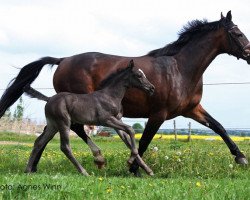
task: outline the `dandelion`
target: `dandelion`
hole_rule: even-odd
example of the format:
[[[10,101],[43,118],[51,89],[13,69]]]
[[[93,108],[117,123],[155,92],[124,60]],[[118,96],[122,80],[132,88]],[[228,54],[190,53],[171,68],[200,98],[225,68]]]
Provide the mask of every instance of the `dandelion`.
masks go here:
[[[229,164],[229,168],[232,169],[233,168],[233,164]]]
[[[112,191],[111,187],[110,189],[109,187],[106,191],[107,193],[111,193]]]
[[[153,147],[153,151],[156,152],[159,150],[158,147]]]
[[[99,181],[103,181],[103,178],[101,177],[98,178]]]
[[[201,187],[201,182],[197,181],[199,182],[196,182],[196,186],[199,187]]]
[[[166,160],[170,159],[169,158],[166,154],[165,159]]]
[[[56,179],[60,176],[56,175],[52,177],[52,179]]]

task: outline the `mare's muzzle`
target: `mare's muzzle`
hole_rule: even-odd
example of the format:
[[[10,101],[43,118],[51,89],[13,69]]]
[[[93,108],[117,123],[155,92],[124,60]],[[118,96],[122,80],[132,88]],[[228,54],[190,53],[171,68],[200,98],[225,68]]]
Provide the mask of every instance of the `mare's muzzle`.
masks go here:
[[[250,64],[250,42],[242,49],[244,50],[243,55],[246,59],[247,63]]]

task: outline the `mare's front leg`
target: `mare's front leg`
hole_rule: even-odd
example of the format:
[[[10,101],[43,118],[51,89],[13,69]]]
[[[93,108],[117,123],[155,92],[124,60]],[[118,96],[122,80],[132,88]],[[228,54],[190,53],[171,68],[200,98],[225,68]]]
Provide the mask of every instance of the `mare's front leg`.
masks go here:
[[[91,150],[94,157],[94,162],[98,167],[100,169],[104,167],[105,165],[105,160],[101,153],[101,149],[96,145],[86,133],[84,130],[83,125],[75,123],[76,124],[71,124],[71,130],[75,132],[89,147]]]
[[[131,162],[133,162],[134,159],[136,159],[141,167],[150,175],[153,175],[153,173],[152,171],[145,163],[141,158],[138,153],[138,151],[136,147],[136,141],[135,143],[134,133],[135,135],[133,128],[123,123],[119,120],[114,117],[111,117],[110,119],[106,121],[105,125],[113,128],[117,130],[123,130],[121,131],[118,131],[118,133],[123,140],[124,138],[123,133],[122,131],[124,131],[129,134],[131,142],[131,147],[129,141],[125,142],[125,144],[129,145],[129,146],[131,150],[132,158],[133,158]]]
[[[228,147],[231,153],[235,156],[235,160],[237,164],[248,164],[248,162],[246,158],[243,153],[239,150],[238,146],[234,143],[227,133],[223,126],[218,122],[204,110],[200,104],[195,107],[195,108],[184,115],[186,117],[187,117],[191,118],[205,126],[211,129],[216,133],[219,134],[224,141]]]
[[[166,118],[166,113],[165,111],[161,111],[151,115],[148,120],[145,128],[141,138],[139,141],[139,147],[138,151],[140,156],[142,157],[144,153],[147,149],[154,136]],[[136,159],[130,167],[129,171],[135,174],[135,176],[141,176],[139,170],[139,166],[137,162],[136,163]]]

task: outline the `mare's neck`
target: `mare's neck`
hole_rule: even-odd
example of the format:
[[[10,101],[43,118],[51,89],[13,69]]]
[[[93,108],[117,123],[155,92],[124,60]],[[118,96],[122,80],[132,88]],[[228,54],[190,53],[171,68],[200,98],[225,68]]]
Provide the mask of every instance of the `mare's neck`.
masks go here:
[[[199,38],[194,41],[191,41],[184,47],[182,49],[175,57],[177,59],[178,65],[179,70],[183,77],[185,84],[189,85],[190,86],[194,86],[198,83],[206,69],[209,65],[215,58],[215,57],[221,53],[222,53],[221,43],[218,38],[220,37],[215,32],[211,32]]]

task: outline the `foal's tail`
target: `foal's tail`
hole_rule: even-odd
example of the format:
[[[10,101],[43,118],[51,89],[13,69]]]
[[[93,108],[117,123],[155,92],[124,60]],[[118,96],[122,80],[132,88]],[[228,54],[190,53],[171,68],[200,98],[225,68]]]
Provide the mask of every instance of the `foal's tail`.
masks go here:
[[[23,94],[23,89],[26,85],[30,85],[38,76],[44,65],[49,64],[53,66],[54,65],[59,65],[63,58],[44,57],[39,60],[33,62],[29,64],[28,64],[21,69],[19,73],[9,84],[7,88],[2,96],[0,100],[0,118],[4,115],[5,111],[13,104],[14,104],[17,99]]]
[[[50,98],[51,97],[48,97],[38,91],[31,87],[29,86],[31,85],[28,85],[24,87],[23,90],[27,96],[31,97],[32,98],[36,98],[40,100],[42,100],[48,102]]]

